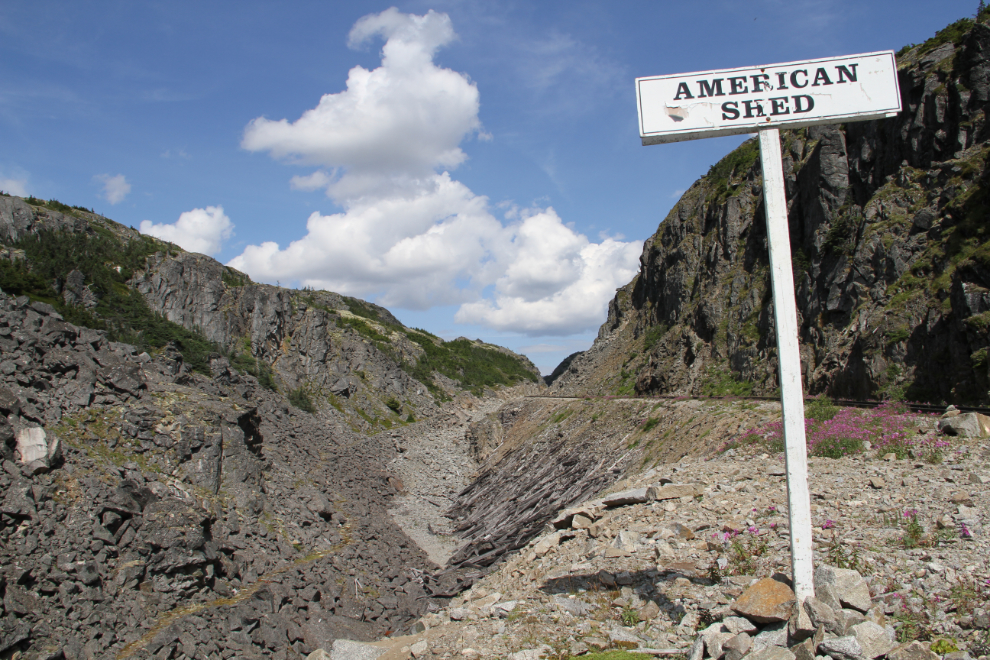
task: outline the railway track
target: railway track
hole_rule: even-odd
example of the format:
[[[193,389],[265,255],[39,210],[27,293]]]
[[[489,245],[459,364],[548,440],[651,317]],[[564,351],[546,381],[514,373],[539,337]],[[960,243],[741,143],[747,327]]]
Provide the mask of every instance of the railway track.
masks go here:
[[[712,401],[734,401],[745,400],[775,402],[780,402],[780,397],[762,396],[725,396],[721,397],[711,396],[655,395],[633,395],[611,396],[607,395],[569,396],[535,395],[526,395],[525,398],[564,400],[611,400],[672,401],[689,400]],[[834,404],[841,407],[868,408],[875,408],[889,402],[873,400],[832,399]],[[912,412],[933,413],[945,413],[946,406],[927,403],[913,402],[903,402]],[[960,405],[955,407],[962,412],[975,412],[990,416],[990,408]],[[805,402],[812,400],[816,397],[805,396]]]

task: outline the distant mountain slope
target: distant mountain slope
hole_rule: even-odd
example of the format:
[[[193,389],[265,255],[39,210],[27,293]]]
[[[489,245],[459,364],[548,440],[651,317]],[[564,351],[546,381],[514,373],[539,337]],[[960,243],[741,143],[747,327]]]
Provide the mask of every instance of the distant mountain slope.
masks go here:
[[[526,358],[499,347],[461,338],[446,342],[424,330],[405,328],[386,308],[326,291],[294,290],[252,282],[248,276],[203,255],[188,252],[83,209],[52,201],[0,196],[0,290],[53,304],[67,320],[82,326],[108,330],[111,337],[153,352],[172,342],[193,370],[209,374],[211,359],[226,358],[235,370],[255,376],[266,385],[294,395],[301,406],[334,407],[346,412],[351,426],[369,431],[417,417],[423,409],[466,389],[480,395],[483,389],[541,380],[537,368]]]
[[[987,350],[990,325],[990,255],[988,209],[990,138],[990,29],[985,11],[977,22],[964,18],[922,45],[905,48],[897,57],[904,110],[897,118],[782,132],[783,155],[806,391],[856,398],[886,397],[987,404],[990,400]],[[777,367],[758,143],[751,139],[720,161],[685,193],[643,248],[640,274],[616,295],[593,348],[573,359],[552,387],[571,393],[773,393],[777,387]]]

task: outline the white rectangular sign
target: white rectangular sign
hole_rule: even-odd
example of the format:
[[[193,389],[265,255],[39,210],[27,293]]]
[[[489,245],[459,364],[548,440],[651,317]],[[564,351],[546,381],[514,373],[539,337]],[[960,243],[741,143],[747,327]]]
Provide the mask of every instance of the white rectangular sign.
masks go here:
[[[872,53],[761,66],[642,78],[635,79],[642,145],[681,141],[723,135],[755,132],[762,128],[778,127],[787,128],[891,117],[900,112],[901,104],[894,51]]]

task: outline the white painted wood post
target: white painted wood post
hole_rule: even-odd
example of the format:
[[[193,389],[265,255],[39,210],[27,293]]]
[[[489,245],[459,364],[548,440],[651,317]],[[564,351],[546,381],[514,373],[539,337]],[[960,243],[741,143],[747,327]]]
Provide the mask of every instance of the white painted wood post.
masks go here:
[[[779,130],[775,128],[759,130],[760,148],[773,295],[784,431],[793,584],[798,603],[814,594],[812,532],[808,483],[805,425],[795,294],[792,271],[785,190],[783,176]]]

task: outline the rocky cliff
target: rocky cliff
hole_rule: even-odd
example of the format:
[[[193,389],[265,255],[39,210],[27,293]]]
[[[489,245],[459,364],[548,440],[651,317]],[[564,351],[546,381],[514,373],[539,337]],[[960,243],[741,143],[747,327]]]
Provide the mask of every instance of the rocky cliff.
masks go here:
[[[924,44],[903,50],[897,58],[904,110],[896,118],[782,132],[783,156],[805,388],[810,393],[855,398],[901,398],[986,404],[990,400],[987,351],[990,316],[990,252],[986,198],[989,182],[990,127],[986,121],[990,92],[990,26],[963,19]],[[572,361],[553,384],[560,391],[606,393],[772,393],[777,389],[776,354],[758,144],[754,138],[728,155],[685,193],[644,246],[639,275],[615,295],[594,347]]]

